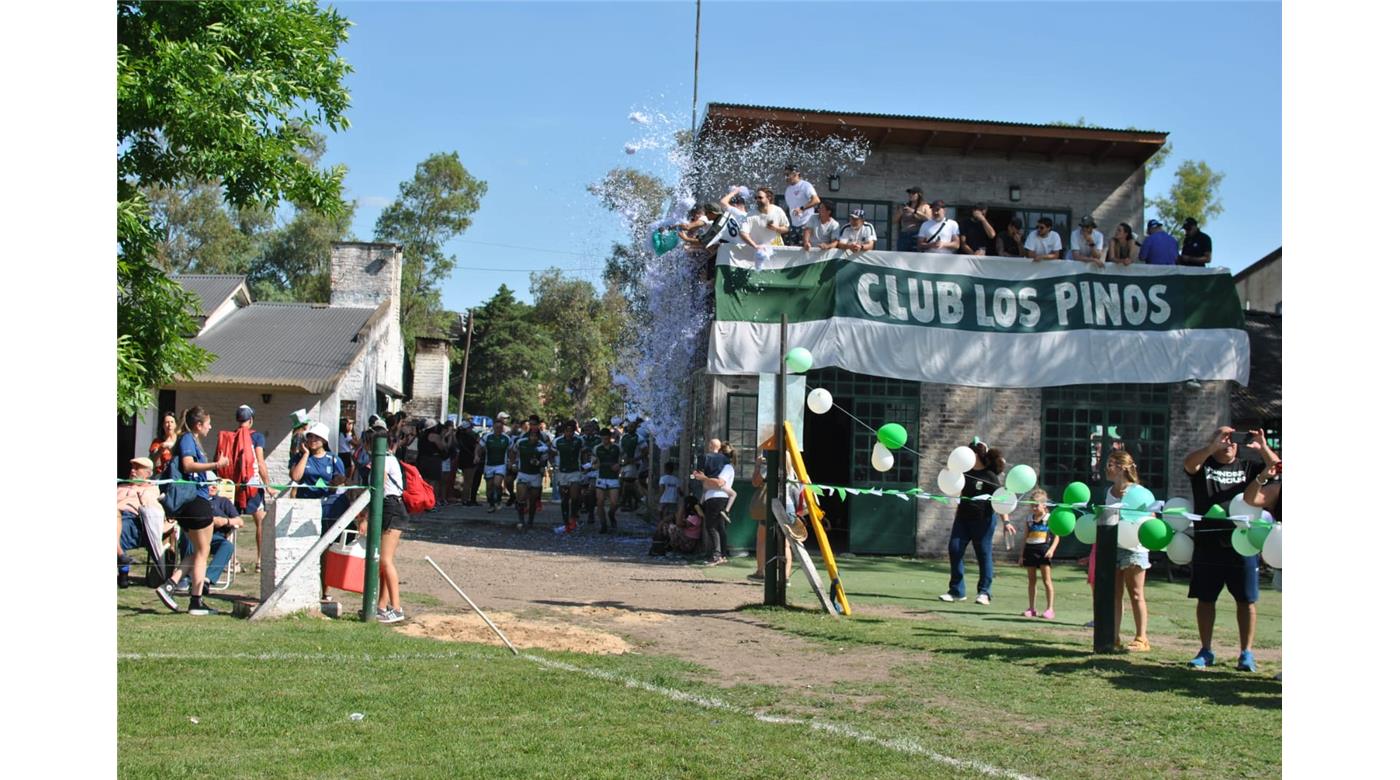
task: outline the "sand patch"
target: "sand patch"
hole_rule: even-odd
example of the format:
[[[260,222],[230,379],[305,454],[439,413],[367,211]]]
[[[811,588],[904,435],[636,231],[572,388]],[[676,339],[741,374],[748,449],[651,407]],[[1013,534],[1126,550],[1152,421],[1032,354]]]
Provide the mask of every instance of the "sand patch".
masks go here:
[[[577,606],[573,607],[552,607],[554,610],[588,619],[606,620],[625,625],[646,624],[660,623],[668,620],[669,616],[658,612],[601,606]]]
[[[599,631],[553,622],[523,619],[508,613],[488,613],[492,620],[517,648],[529,648],[597,654],[621,654],[631,650],[631,646],[619,637]],[[477,615],[440,615],[428,614],[415,617],[398,629],[404,634],[449,641],[470,642],[503,646],[500,640]]]

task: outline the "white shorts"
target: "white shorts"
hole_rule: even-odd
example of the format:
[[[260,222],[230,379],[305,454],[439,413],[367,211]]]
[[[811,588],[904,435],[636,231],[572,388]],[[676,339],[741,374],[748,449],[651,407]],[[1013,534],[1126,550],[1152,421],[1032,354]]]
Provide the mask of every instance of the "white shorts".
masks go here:
[[[535,474],[519,473],[517,476],[517,483],[522,486],[529,487],[541,487],[542,483],[542,474]]]
[[[601,490],[618,489],[620,488],[620,480],[616,479],[612,479],[598,478],[596,482],[596,488]]]
[[[557,472],[557,476],[556,481],[559,486],[564,487],[582,483],[584,481],[581,472]]]
[[[488,479],[495,476],[505,476],[507,467],[504,463],[499,465],[486,465],[484,468],[484,477]]]
[[[622,467],[621,473],[621,477],[625,479],[634,479],[638,477],[638,466],[635,464],[630,464]]]

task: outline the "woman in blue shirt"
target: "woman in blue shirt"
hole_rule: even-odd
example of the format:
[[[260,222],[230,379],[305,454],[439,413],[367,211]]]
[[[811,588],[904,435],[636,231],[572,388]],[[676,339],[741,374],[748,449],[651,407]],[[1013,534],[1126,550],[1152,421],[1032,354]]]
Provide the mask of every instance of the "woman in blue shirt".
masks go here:
[[[337,481],[343,484],[345,474],[343,462],[330,449],[330,430],[324,423],[315,422],[308,427],[305,437],[305,443],[301,453],[290,462],[289,475],[292,482],[296,483],[296,499],[319,499],[322,504],[322,529],[324,534],[330,528],[337,516],[334,510],[338,496],[337,489],[332,483],[338,475],[341,479]],[[329,599],[325,579],[325,556],[323,552],[321,570],[321,596],[323,601]]]
[[[174,512],[175,519],[190,542],[193,550],[192,556],[186,557],[172,573],[173,577],[156,588],[156,595],[171,611],[178,611],[174,598],[175,583],[187,567],[191,573],[189,615],[206,615],[214,611],[204,603],[203,598],[208,589],[206,574],[213,532],[213,511],[209,500],[208,473],[229,464],[227,458],[209,462],[199,442],[199,438],[207,434],[212,427],[211,418],[201,407],[195,406],[184,413],[184,423],[174,451],[171,475],[176,479],[196,482],[195,496],[184,503]]]

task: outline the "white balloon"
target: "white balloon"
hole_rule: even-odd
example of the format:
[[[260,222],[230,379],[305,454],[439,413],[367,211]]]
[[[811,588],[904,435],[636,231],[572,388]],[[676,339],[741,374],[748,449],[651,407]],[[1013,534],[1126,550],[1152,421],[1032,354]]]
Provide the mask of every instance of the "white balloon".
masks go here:
[[[1173,536],[1166,549],[1169,560],[1178,565],[1185,565],[1191,563],[1194,547],[1194,542],[1191,537],[1182,532]]]
[[[833,400],[831,394],[825,388],[815,388],[809,394],[807,398],[807,406],[814,414],[824,414],[830,410],[833,404]]]
[[[1141,519],[1133,520],[1123,520],[1121,517],[1117,526],[1118,536],[1118,547],[1128,549],[1134,549],[1141,546],[1138,536],[1141,523]]]
[[[1276,569],[1282,569],[1282,524],[1276,524],[1267,536],[1261,555],[1265,563]]]
[[[1242,517],[1247,518],[1244,527],[1248,528],[1248,522],[1259,518],[1262,512],[1262,508],[1251,505],[1245,502],[1243,494],[1233,497],[1227,510],[1232,519],[1236,520],[1238,526],[1240,521],[1236,518]]]
[[[1009,514],[1013,512],[1017,506],[1018,502],[1018,498],[1016,494],[1006,487],[998,487],[992,494],[991,499],[991,503],[995,512],[999,514]]]
[[[1193,505],[1189,499],[1178,497],[1174,497],[1165,502],[1162,508],[1164,513],[1163,520],[1177,533],[1183,532],[1190,526],[1190,519],[1183,514],[1166,514],[1164,510],[1175,509],[1182,509],[1188,512],[1192,511]]]
[[[1077,518],[1074,533],[1075,537],[1084,544],[1091,544],[1095,543],[1097,536],[1097,526],[1096,521],[1093,515],[1085,514]]]
[[[965,482],[965,478],[962,473],[953,471],[949,469],[942,469],[938,476],[938,486],[943,495],[956,497],[961,495]]]
[[[894,464],[894,455],[882,444],[877,442],[872,450],[871,459],[872,466],[879,472],[884,472],[890,470]]]
[[[976,459],[976,455],[971,448],[964,446],[960,446],[952,451],[948,459],[947,464],[948,469],[956,473],[961,474],[966,472],[975,466]]]

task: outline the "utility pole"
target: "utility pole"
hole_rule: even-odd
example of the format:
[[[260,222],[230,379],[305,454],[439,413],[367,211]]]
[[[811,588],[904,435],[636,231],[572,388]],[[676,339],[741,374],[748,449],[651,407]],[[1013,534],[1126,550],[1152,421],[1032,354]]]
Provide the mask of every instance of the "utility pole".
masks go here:
[[[787,538],[777,524],[785,519],[779,519],[773,508],[774,503],[785,508],[787,495],[785,418],[786,404],[786,364],[788,319],[785,312],[781,317],[780,330],[780,346],[774,396],[775,404],[774,451],[768,466],[768,506],[764,510],[768,517],[765,550],[767,560],[763,562],[764,580],[764,605],[769,606],[786,606],[786,574],[784,564]]]
[[[474,311],[469,309],[465,319],[465,339],[462,370],[459,388],[459,393],[457,413],[459,422],[463,419],[464,399],[472,337]]]

